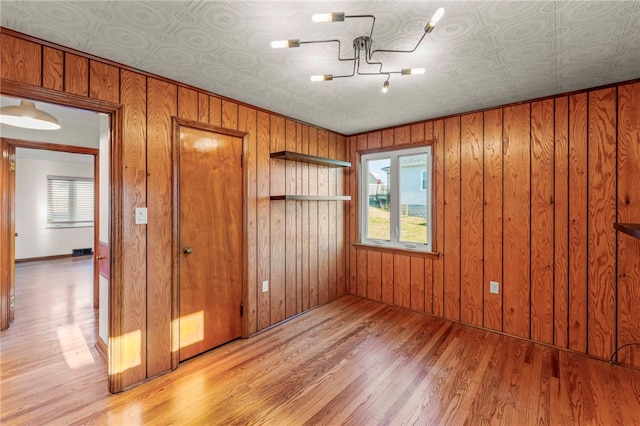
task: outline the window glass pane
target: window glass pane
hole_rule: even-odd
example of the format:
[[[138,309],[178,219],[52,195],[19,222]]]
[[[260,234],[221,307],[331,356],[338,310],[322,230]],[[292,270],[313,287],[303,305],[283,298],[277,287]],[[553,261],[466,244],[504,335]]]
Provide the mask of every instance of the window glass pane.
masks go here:
[[[54,224],[93,223],[94,186],[93,180],[87,178],[47,176],[47,223]]]
[[[425,244],[427,243],[427,192],[423,189],[427,187],[426,181],[427,177],[426,169],[427,165],[427,155],[423,153],[420,154],[399,156],[400,196],[400,241],[407,242]]]
[[[367,238],[385,240],[390,240],[390,223],[391,219],[390,210],[390,195],[389,191],[390,177],[390,158],[374,160],[367,160],[366,165],[368,201],[368,212],[367,216],[368,228],[368,233]]]

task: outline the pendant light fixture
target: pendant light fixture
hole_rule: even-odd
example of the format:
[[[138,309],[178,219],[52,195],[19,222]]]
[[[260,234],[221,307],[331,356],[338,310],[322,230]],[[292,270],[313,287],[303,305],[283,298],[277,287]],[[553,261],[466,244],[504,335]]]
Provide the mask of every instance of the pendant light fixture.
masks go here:
[[[41,130],[55,130],[61,127],[55,117],[35,107],[34,101],[21,100],[20,105],[7,106],[0,108],[0,123],[23,128]]]
[[[396,71],[389,71],[383,70],[383,63],[379,61],[373,61],[373,57],[377,52],[394,53],[413,53],[418,47],[427,34],[431,33],[444,13],[444,8],[439,8],[425,27],[422,35],[413,49],[407,50],[385,49],[373,49],[373,32],[376,19],[374,15],[347,15],[343,12],[339,12],[316,14],[312,16],[312,22],[342,22],[349,18],[367,18],[372,20],[371,29],[368,36],[361,36],[353,39],[353,58],[341,58],[341,41],[337,39],[302,41],[298,39],[275,41],[271,43],[271,48],[296,48],[303,44],[326,43],[338,43],[338,61],[353,61],[353,69],[351,74],[341,75],[328,74],[311,76],[311,81],[330,81],[339,78],[352,77],[356,75],[382,75],[387,77],[382,86],[383,94],[389,90],[389,80],[392,74],[408,75],[421,74],[425,72],[425,68],[407,68]],[[361,71],[361,66],[371,65],[378,67],[377,71]]]

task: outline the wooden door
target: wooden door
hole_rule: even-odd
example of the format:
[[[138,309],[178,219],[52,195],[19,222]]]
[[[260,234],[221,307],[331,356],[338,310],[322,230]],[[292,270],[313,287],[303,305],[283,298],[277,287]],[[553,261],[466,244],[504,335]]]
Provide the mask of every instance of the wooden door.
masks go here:
[[[243,268],[242,224],[243,220],[243,176],[241,162],[243,142],[242,138],[191,127],[179,126],[178,206],[179,212],[179,279],[178,288],[180,325],[179,358],[182,361],[241,336],[241,315]]]
[[[10,322],[15,320],[15,239],[17,236],[15,232],[15,220],[16,178],[16,161],[15,146],[11,145],[9,148],[9,162],[10,166],[9,183],[9,252],[9,318]]]

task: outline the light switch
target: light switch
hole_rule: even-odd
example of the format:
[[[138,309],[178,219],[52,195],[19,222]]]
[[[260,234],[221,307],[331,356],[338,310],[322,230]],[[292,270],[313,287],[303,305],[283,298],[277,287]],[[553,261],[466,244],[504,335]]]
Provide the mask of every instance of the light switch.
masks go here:
[[[147,224],[147,208],[136,208],[135,211],[135,223],[138,224]]]

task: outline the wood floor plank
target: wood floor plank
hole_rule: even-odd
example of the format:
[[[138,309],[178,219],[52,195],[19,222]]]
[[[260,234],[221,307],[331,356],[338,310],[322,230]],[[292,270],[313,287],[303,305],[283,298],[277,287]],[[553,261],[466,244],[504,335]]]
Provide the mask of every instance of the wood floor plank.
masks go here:
[[[105,425],[162,424],[314,424],[325,425],[414,424],[455,425],[462,424],[543,425],[570,424],[635,424],[640,417],[640,371],[581,355],[354,296],[345,296],[250,338],[237,340],[182,363],[178,369],[116,395],[108,394],[105,364],[93,346],[97,332],[97,314],[92,310],[91,261],[60,260],[19,264],[16,270],[16,321],[0,335],[0,423],[4,425],[31,424],[94,424]],[[91,359],[64,356],[63,347],[75,355],[88,351]],[[79,359],[87,361],[86,365],[70,366]]]

